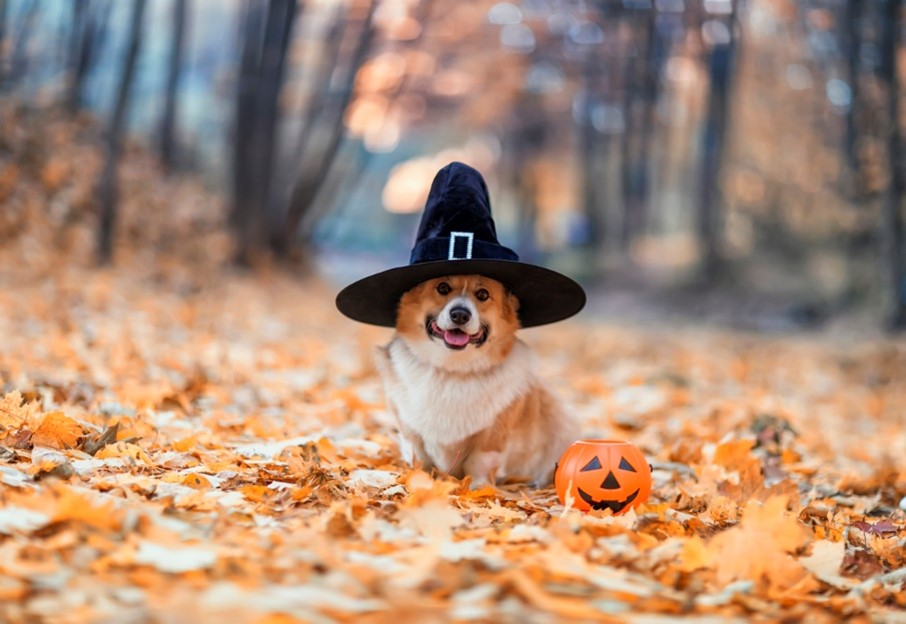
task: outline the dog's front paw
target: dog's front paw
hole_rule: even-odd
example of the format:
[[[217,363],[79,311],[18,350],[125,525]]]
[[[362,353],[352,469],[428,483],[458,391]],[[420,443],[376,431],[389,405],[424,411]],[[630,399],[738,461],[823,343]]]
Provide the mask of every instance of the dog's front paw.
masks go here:
[[[491,452],[482,452],[478,451],[471,454],[464,464],[464,472],[472,477],[471,488],[476,489],[495,483],[501,463],[502,458],[501,453],[495,451]]]

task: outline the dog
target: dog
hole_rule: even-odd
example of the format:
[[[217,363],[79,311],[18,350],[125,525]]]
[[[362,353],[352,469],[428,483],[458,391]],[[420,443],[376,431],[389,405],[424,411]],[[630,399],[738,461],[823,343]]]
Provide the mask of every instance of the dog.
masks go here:
[[[397,418],[400,436],[400,450],[406,460],[462,478],[469,475],[473,487],[510,479],[526,480],[539,487],[550,483],[559,454],[579,435],[579,424],[534,372],[534,353],[516,334],[520,328],[518,299],[497,280],[475,274],[440,277],[422,282],[402,295],[397,310],[395,332],[389,344],[378,348],[377,363],[390,410]]]

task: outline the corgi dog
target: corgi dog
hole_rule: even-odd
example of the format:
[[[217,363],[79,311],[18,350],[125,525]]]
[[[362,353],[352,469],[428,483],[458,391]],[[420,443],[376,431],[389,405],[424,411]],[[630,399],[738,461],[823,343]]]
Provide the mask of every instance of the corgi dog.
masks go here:
[[[401,453],[410,464],[417,462],[460,478],[470,476],[474,487],[510,478],[529,480],[535,487],[550,484],[558,456],[580,435],[578,420],[566,411],[534,371],[532,350],[515,335],[520,328],[518,314],[519,302],[500,282],[480,275],[453,275],[425,281],[404,293],[398,304],[395,331],[390,343],[378,349],[377,366],[383,382],[388,405],[398,421]]]

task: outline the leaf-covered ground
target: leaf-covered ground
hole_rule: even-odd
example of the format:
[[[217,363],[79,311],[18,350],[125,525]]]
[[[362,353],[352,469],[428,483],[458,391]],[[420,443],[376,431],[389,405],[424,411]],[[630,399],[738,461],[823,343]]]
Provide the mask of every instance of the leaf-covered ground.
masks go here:
[[[906,591],[906,344],[879,338],[734,335],[716,330],[617,326],[588,318],[523,333],[539,352],[543,373],[584,420],[586,436],[625,438],[640,446],[654,465],[654,490],[647,504],[623,518],[562,508],[553,489],[535,490],[514,484],[471,490],[467,483],[409,468],[400,461],[369,353],[388,333],[347,322],[333,310],[331,288],[268,270],[244,274],[220,269],[226,248],[210,197],[187,181],[160,182],[145,156],[133,154],[123,169],[125,202],[117,269],[90,268],[90,217],[80,216],[96,166],[91,145],[72,140],[73,129],[47,125],[30,168],[5,162],[0,169],[6,235],[0,250],[0,622],[652,621],[691,615],[713,619],[903,621]]]

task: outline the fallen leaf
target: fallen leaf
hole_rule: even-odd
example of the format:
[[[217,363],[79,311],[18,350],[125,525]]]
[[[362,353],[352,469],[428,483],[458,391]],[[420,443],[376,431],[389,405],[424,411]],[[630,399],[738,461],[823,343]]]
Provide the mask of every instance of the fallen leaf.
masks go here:
[[[7,393],[0,400],[0,432],[17,429],[26,423],[30,415],[30,411],[25,404],[22,396],[19,391],[15,390]]]
[[[92,456],[96,455],[98,451],[106,446],[115,442],[119,428],[119,423],[117,422],[107,427],[97,436],[84,441],[82,447],[85,452]]]
[[[121,525],[122,513],[115,509],[112,502],[102,502],[94,500],[82,493],[65,484],[61,484],[53,490],[57,497],[55,511],[53,515],[53,522],[74,522],[101,529],[115,529]]]
[[[813,543],[811,555],[799,558],[800,563],[819,580],[840,589],[850,590],[857,582],[841,576],[840,571],[843,564],[846,547],[843,542],[833,542],[825,540],[820,540]]]
[[[146,452],[140,447],[132,443],[122,441],[105,446],[95,453],[95,457],[99,459],[122,458],[141,462],[151,466],[154,462]]]
[[[83,433],[81,426],[75,421],[67,416],[61,411],[53,411],[44,415],[33,432],[32,441],[33,445],[47,446],[58,449],[75,448]]]
[[[698,569],[711,567],[712,563],[712,558],[709,550],[703,540],[696,535],[684,541],[682,550],[679,556],[679,569],[685,572],[691,572]]]
[[[742,579],[750,580],[782,588],[791,587],[801,580],[804,573],[803,567],[791,557],[791,553],[808,541],[808,533],[795,517],[786,511],[787,498],[773,497],[761,504],[755,501],[749,502],[746,506],[739,524],[715,536],[708,545],[708,555],[714,563],[718,581],[723,584]]]
[[[896,535],[898,532],[898,527],[888,520],[882,520],[875,523],[871,523],[864,521],[853,522],[851,526],[862,531],[873,535],[877,535],[881,536],[886,535]]]
[[[756,440],[750,439],[741,439],[739,440],[731,440],[718,445],[714,453],[714,463],[730,469],[737,470],[744,466],[754,459],[750,452],[756,443]]]

